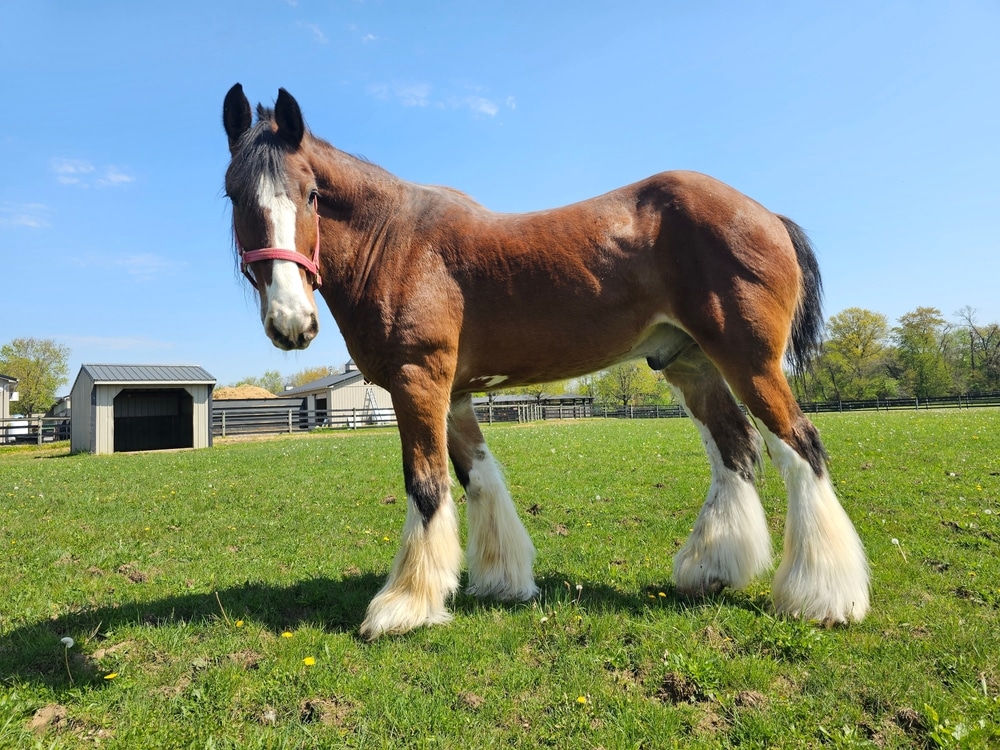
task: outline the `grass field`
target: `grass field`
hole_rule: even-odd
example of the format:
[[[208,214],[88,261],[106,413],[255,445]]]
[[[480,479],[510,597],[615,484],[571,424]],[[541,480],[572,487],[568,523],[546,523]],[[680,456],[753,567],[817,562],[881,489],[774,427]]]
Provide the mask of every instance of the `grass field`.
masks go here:
[[[209,450],[94,457],[55,449],[0,449],[0,748],[161,748],[464,747],[651,748],[678,747],[1000,747],[1000,410],[822,415],[816,420],[829,449],[838,491],[870,553],[873,575],[873,611],[861,625],[825,630],[769,614],[767,577],[745,590],[688,602],[670,584],[671,558],[689,531],[707,487],[709,469],[695,431],[686,420],[596,421],[489,427],[486,438],[506,468],[513,495],[538,549],[536,571],[543,594],[533,604],[505,605],[456,596],[453,624],[366,644],[356,635],[366,607],[392,562],[405,514],[397,435],[383,430],[220,444]],[[785,497],[770,465],[759,486],[779,551]]]

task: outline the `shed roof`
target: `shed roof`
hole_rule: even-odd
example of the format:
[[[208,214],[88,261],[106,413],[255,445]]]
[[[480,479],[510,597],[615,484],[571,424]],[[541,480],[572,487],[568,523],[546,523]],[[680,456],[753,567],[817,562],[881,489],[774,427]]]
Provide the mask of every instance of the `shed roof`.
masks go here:
[[[132,365],[110,364],[83,364],[81,370],[86,371],[96,384],[151,384],[174,383],[203,384],[215,385],[216,379],[200,366],[186,365]]]
[[[19,379],[6,375],[0,374],[0,380],[5,381],[9,383],[17,383]]]
[[[363,374],[358,370],[354,370],[343,373],[327,376],[286,391],[276,394],[280,397],[291,397],[303,395],[333,387],[339,385],[345,384],[354,380],[359,380],[364,378]]]

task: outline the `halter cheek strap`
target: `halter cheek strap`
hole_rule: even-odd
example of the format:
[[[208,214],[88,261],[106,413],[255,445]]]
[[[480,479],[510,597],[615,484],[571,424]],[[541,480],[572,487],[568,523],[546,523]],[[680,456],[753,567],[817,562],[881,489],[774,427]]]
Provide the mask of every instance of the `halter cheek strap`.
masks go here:
[[[265,248],[249,251],[244,250],[234,229],[234,236],[240,259],[241,271],[255,289],[259,289],[256,279],[249,271],[249,265],[255,262],[267,260],[286,260],[297,264],[305,270],[314,290],[319,288],[322,284],[319,268],[320,240],[319,224],[318,201],[314,201],[314,207],[316,218],[316,240],[313,255],[311,259],[293,250],[278,248]]]

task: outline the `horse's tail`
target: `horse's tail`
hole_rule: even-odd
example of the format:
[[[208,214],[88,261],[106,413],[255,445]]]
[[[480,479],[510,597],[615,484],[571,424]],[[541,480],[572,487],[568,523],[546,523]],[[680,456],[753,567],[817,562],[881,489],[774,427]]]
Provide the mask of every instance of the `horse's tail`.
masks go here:
[[[796,374],[801,374],[806,370],[811,354],[819,349],[822,339],[824,324],[822,312],[822,281],[817,260],[811,243],[803,229],[786,217],[778,215],[791,239],[802,275],[799,302],[792,322],[791,339],[786,356]]]

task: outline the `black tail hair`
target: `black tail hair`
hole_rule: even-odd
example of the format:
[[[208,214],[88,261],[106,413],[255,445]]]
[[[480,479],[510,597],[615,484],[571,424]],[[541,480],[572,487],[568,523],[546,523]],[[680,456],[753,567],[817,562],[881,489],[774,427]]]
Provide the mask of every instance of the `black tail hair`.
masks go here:
[[[824,326],[822,311],[822,280],[812,244],[802,228],[786,217],[778,215],[791,239],[802,275],[801,290],[799,303],[792,322],[791,338],[786,356],[795,374],[802,374],[807,368],[810,357],[821,345]]]

